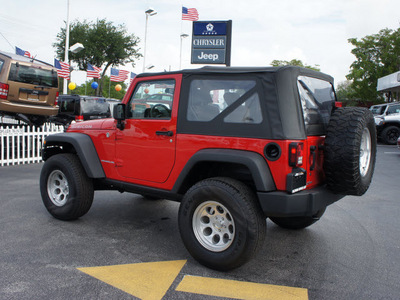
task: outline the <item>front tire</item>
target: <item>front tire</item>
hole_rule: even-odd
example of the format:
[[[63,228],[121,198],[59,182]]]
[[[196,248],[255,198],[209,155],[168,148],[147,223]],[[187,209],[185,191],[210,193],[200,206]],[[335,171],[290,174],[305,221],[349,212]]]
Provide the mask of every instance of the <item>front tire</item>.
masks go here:
[[[45,163],[42,169],[40,177],[40,189],[43,203],[50,214],[54,217],[61,220],[71,220],[79,218],[88,212],[92,204],[94,193],[92,180],[87,175],[76,155],[67,153],[62,153],[50,157]]]
[[[400,135],[400,128],[395,126],[389,126],[385,128],[384,128],[381,133],[381,137],[385,144],[392,145],[396,145],[398,139]]]
[[[224,271],[236,268],[244,264],[259,251],[265,238],[266,228],[266,219],[262,212],[255,195],[251,189],[241,182],[227,178],[212,178],[197,182],[185,195],[179,208],[179,228],[184,245],[193,257],[202,264],[213,269]]]

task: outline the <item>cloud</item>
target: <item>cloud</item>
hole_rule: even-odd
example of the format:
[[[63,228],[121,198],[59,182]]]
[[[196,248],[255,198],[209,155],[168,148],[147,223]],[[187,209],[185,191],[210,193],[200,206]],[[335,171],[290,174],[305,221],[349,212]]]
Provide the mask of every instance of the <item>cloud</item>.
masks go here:
[[[202,1],[186,0],[184,6],[197,8],[200,14],[200,20],[233,20],[232,55],[232,66],[267,66],[275,59],[287,60],[298,59],[309,65],[319,65],[322,71],[335,77],[336,82],[343,81],[354,59],[347,39],[353,37],[358,38],[375,33],[386,27],[394,29],[398,28],[400,19],[394,12],[400,11],[400,1],[396,0],[327,0],[323,1],[311,0],[288,0],[254,1],[224,0]],[[145,19],[144,11],[150,6],[157,10],[158,14],[148,20],[147,54],[146,61],[155,65],[154,71],[175,70],[179,67],[180,33],[191,33],[193,22],[181,21],[181,1],[171,0],[151,0],[143,1],[121,0],[117,2],[102,0],[95,1],[83,0],[70,0],[70,20],[93,20],[105,18],[117,24],[124,23],[130,32],[141,38],[140,47],[143,51]],[[0,31],[10,43],[37,55],[41,59],[52,63],[56,52],[52,46],[61,27],[65,26],[67,1],[40,0],[41,2],[18,0],[4,2],[0,14]],[[196,68],[201,66],[190,64],[191,37],[182,40],[182,68]],[[10,45],[0,35],[0,50],[12,51]],[[122,67],[138,73],[142,71],[142,61],[138,61],[135,68],[128,66]],[[7,12],[18,11],[16,17]]]

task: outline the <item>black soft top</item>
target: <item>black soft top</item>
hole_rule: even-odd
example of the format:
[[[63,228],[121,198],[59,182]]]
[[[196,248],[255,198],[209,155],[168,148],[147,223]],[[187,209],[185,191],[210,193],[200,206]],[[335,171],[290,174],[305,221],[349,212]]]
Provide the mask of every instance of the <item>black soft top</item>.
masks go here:
[[[171,74],[183,74],[179,108],[177,133],[225,136],[236,136],[253,138],[276,139],[305,139],[308,131],[305,127],[300,97],[298,90],[298,76],[312,77],[330,82],[333,88],[334,78],[326,74],[309,69],[294,66],[272,67],[223,67],[208,66],[197,69],[188,69],[170,72],[150,73],[143,73],[136,76],[140,78],[159,76],[167,76]],[[255,89],[262,101],[260,102],[263,119],[262,123],[256,124],[226,123],[222,121],[224,112],[218,117],[208,122],[191,121],[186,118],[191,82],[195,80],[218,80],[222,78],[242,80],[252,79],[257,82]],[[326,133],[324,129],[311,135],[322,135]],[[229,113],[228,109],[225,114]]]
[[[173,74],[196,75],[204,75],[211,74],[209,75],[222,74],[238,74],[261,73],[284,73],[288,76],[292,77],[293,76],[297,78],[299,75],[303,75],[322,79],[330,82],[333,84],[334,78],[324,73],[305,68],[294,66],[270,67],[234,67],[212,66],[206,66],[201,68],[195,69],[186,69],[175,71],[169,72],[147,73],[142,73],[137,75],[138,78],[143,77],[163,75]]]
[[[303,118],[303,113],[297,84],[299,76],[306,76],[324,80],[331,83],[332,87],[334,82],[333,77],[323,73],[309,69],[293,66],[284,66],[282,67],[205,67],[193,70],[184,70],[173,73],[178,74],[183,74],[183,79],[181,93],[181,99],[188,99],[191,81],[197,79],[213,79],[237,77],[238,80],[252,79],[257,81],[256,90],[262,100],[260,103],[264,117],[261,124],[238,124],[220,122],[217,118],[207,123],[195,122],[191,122],[184,117],[187,110],[187,101],[181,101],[179,106],[178,129],[179,133],[197,134],[227,136],[234,136],[249,137],[271,139],[305,139],[307,136],[307,132]],[[325,134],[324,130],[312,135],[321,135]],[[161,75],[167,73],[158,73]]]

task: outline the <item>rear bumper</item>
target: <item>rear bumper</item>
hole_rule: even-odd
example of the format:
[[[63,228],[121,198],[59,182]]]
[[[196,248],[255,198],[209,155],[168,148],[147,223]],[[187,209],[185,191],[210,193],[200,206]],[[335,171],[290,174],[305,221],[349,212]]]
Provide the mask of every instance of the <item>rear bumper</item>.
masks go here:
[[[58,114],[58,106],[52,106],[44,104],[39,103],[36,105],[27,104],[23,103],[14,103],[7,101],[0,101],[0,111],[19,113],[29,115],[35,115],[54,116]]]
[[[260,204],[263,211],[266,216],[282,217],[301,216],[312,216],[319,210],[320,210],[346,196],[344,195],[334,194],[324,187],[318,187],[311,190],[306,190],[293,194],[289,194],[286,192],[277,191],[273,192],[259,192],[257,193]]]

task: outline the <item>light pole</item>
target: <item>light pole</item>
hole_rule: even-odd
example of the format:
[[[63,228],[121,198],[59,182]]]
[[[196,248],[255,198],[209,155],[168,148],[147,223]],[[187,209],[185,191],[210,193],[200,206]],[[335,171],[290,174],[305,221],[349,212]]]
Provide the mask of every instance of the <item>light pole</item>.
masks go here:
[[[180,36],[180,52],[179,65],[179,69],[181,69],[182,53],[182,43],[183,39],[189,36],[188,34],[182,33]]]
[[[70,4],[69,0],[67,0],[67,13],[66,28],[66,32],[65,47],[65,51],[64,62],[68,63],[69,42],[69,12]],[[63,94],[67,94],[67,79],[64,78],[63,81]]]
[[[146,18],[145,27],[144,47],[143,52],[143,72],[145,72],[146,64],[145,66],[146,54],[146,49],[147,31],[148,17],[156,15],[157,13],[154,9],[150,8],[149,9],[145,11]]]
[[[70,0],[67,0],[67,10],[66,29],[65,48],[64,63],[65,61],[68,65],[69,63],[69,51],[76,53],[84,49],[84,47],[81,43],[77,43],[70,47],[69,46],[69,36],[70,32],[69,16],[70,4]],[[63,81],[63,94],[67,94],[68,88],[67,90],[68,80],[64,78]],[[71,73],[70,75],[70,80],[71,78]],[[72,71],[70,68],[70,72]]]

